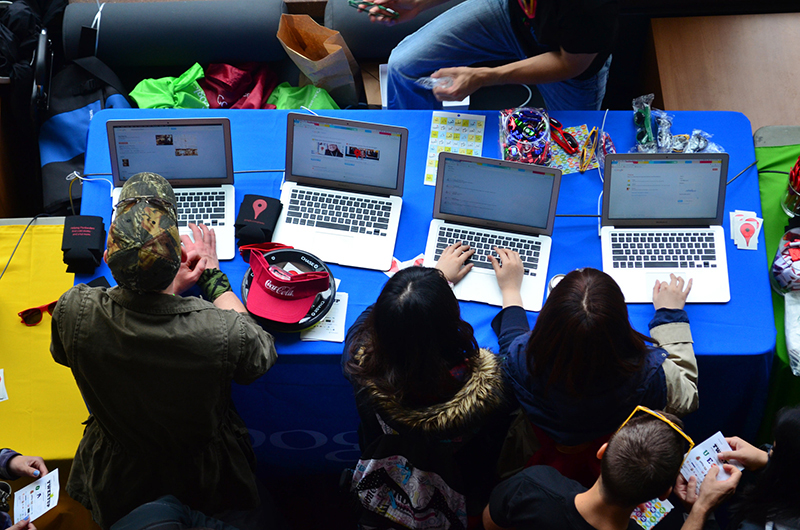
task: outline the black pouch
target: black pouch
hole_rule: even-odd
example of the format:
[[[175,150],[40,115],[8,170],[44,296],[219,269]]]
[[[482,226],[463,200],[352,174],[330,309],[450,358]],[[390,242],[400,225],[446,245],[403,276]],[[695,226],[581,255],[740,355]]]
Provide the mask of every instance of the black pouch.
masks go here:
[[[274,198],[247,194],[241,204],[235,225],[236,231],[236,236],[239,240],[239,246],[250,244],[255,244],[272,241],[273,232],[282,210],[282,205],[280,201]]]
[[[64,230],[62,242],[63,260],[68,266],[67,272],[86,274],[93,273],[96,267],[100,264],[105,246],[106,233],[103,218],[98,216],[92,216],[76,215],[65,218]]]

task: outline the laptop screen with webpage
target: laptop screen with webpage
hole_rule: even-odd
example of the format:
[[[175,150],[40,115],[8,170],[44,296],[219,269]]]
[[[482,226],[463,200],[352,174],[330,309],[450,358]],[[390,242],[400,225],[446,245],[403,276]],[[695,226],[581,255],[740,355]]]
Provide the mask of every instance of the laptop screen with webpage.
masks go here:
[[[289,113],[287,119],[287,146],[286,179],[304,184],[311,184],[355,191],[363,191],[388,195],[402,195],[408,132],[406,128],[350,120]]]
[[[108,120],[107,127],[111,156],[112,170],[115,186],[121,186],[132,176],[140,172],[152,172],[163,176],[175,186],[213,186],[233,183],[233,172],[229,120],[225,118],[189,118],[178,119]]]
[[[560,177],[560,170],[538,166],[441,152],[439,162],[439,175],[437,183],[434,218],[538,235],[552,235]]]
[[[606,175],[604,187],[603,225],[623,226],[659,226],[670,227],[708,225],[721,225],[723,217],[728,158],[726,153],[694,154],[621,154],[609,155],[606,160]]]

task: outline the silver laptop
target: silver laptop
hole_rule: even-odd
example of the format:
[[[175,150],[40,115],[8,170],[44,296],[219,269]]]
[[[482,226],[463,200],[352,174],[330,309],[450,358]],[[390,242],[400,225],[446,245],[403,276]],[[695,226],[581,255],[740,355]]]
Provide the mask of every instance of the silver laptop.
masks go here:
[[[606,157],[601,236],[603,270],[614,278],[621,288],[627,303],[651,303],[655,280],[668,281],[671,273],[694,281],[687,303],[728,302],[730,293],[723,220],[728,162],[729,156],[725,153],[697,153],[693,154],[613,154]]]
[[[562,171],[557,169],[527,164],[442,152],[439,156],[433,219],[430,225],[425,254],[424,266],[433,267],[446,247],[456,242],[465,242],[477,250],[471,259],[474,268],[453,289],[458,300],[473,301],[502,306],[502,297],[488,255],[494,253],[493,247],[507,248],[518,251],[525,267],[522,288],[523,307],[528,311],[539,311],[542,307],[551,247],[551,239]]]
[[[114,187],[113,200],[117,204],[122,185],[132,176],[141,172],[154,172],[166,178],[174,189],[177,201],[179,233],[192,235],[187,223],[205,224],[215,230],[218,259],[223,260],[233,259],[236,253],[235,238],[235,200],[230,125],[228,118],[184,118],[170,119],[108,120],[107,125]]]
[[[284,208],[273,235],[273,240],[310,252],[324,261],[348,266],[385,271],[391,267],[400,217],[408,138],[407,128],[303,114],[289,113],[287,117],[287,140],[285,182],[282,187],[281,200]]]

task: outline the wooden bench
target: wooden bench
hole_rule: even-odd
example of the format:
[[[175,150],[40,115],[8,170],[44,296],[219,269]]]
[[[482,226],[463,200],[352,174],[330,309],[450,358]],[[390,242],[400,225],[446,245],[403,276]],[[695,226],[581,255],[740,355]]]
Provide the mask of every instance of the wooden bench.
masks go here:
[[[660,95],[666,110],[727,110],[743,112],[750,120],[754,131],[765,125],[800,125],[800,55],[800,13],[770,14],[653,19],[651,23]]]

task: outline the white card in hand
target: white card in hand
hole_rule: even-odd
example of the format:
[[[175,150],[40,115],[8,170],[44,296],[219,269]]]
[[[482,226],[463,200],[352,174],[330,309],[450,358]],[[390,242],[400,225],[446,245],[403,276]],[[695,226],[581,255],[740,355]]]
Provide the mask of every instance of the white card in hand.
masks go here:
[[[681,468],[681,473],[687,481],[693,476],[697,479],[696,491],[699,493],[700,486],[712,466],[719,466],[719,472],[716,480],[727,480],[730,476],[723,468],[722,463],[718,457],[718,453],[725,451],[731,451],[731,448],[721,433],[717,432],[708,439],[694,447],[686,456],[685,461]],[[735,462],[731,463],[741,470],[744,467]]]
[[[60,488],[58,469],[55,469],[43,477],[33,482],[27,486],[18,490],[14,494],[14,522],[17,523],[27,516],[31,522],[53,508],[58,504]]]

